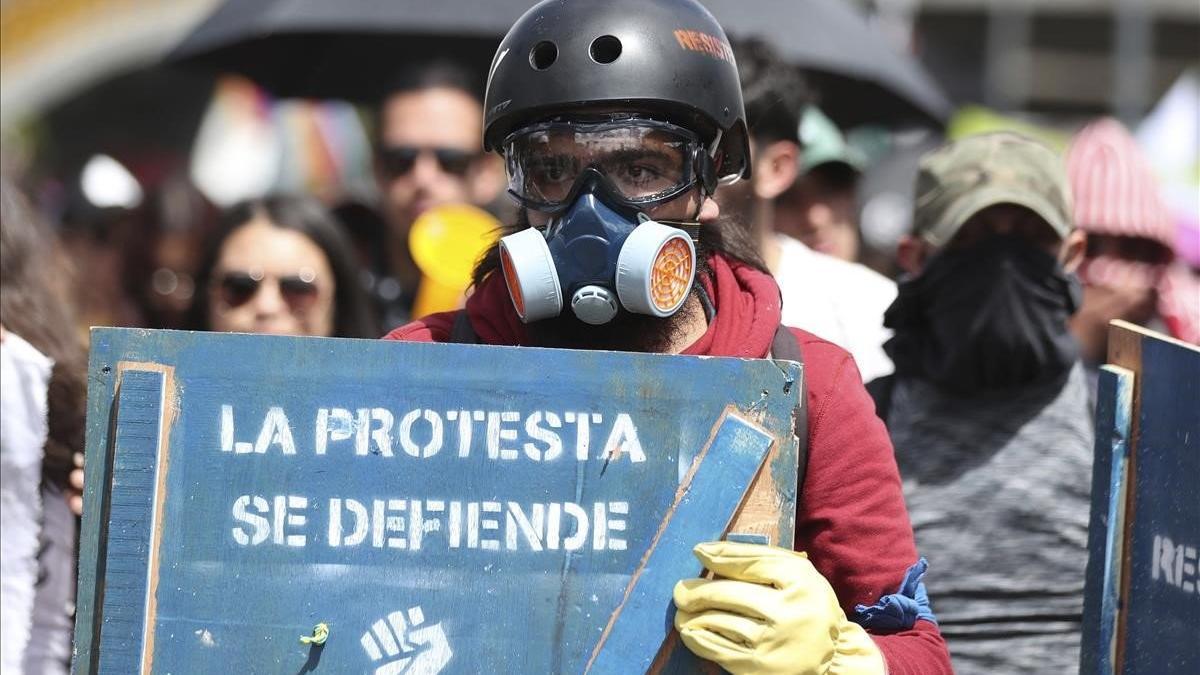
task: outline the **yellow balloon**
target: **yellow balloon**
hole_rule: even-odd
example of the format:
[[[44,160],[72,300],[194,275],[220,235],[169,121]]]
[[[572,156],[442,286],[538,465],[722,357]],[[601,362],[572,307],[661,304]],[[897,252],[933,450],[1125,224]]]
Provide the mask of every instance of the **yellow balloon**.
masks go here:
[[[486,211],[470,205],[452,204],[431,208],[415,220],[409,233],[409,245],[412,256],[423,276],[414,304],[413,315],[419,317],[435,312],[452,310],[461,306],[475,266],[480,257],[496,243],[501,225],[499,221]]]
[[[439,283],[428,277],[423,277],[414,300],[412,315],[415,319],[434,313],[448,311],[461,308],[465,301],[465,287],[450,287]]]

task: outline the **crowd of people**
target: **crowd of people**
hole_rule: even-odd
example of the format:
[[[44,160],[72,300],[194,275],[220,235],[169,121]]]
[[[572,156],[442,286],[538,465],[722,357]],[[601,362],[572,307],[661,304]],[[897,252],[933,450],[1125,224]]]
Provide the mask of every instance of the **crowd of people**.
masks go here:
[[[1068,672],[1078,666],[1089,509],[1096,376],[1107,354],[1107,324],[1122,318],[1194,343],[1200,340],[1200,259],[1159,197],[1155,177],[1125,126],[1107,117],[1077,130],[1065,155],[1018,133],[994,132],[945,142],[919,160],[910,230],[882,266],[864,250],[856,199],[868,159],[823,112],[800,71],[760,40],[734,40],[729,60],[648,38],[608,60],[509,58],[482,75],[445,61],[399,67],[374,109],[377,204],[332,203],[304,195],[267,194],[218,211],[184,180],[172,176],[136,209],[79,215],[48,224],[9,177],[2,182],[2,306],[5,672],[64,672],[69,659],[75,538],[82,465],[86,351],[80,322],[214,331],[605,349],[762,358],[777,353],[781,333],[805,364],[808,462],[798,508],[796,548],[803,556],[725,543],[697,553],[732,583],[800,588],[765,605],[747,606],[713,584],[688,581],[676,588],[677,626],[688,648],[736,672],[936,673],[993,673]],[[522,232],[539,232],[555,269],[554,242],[603,231],[616,251],[643,216],[688,235],[695,280],[672,308],[643,308],[617,291],[604,305],[605,279],[557,273],[596,290],[585,298],[569,287],[544,317],[520,295],[524,269],[513,261]],[[502,243],[481,260],[461,309],[422,317],[411,314],[422,276],[409,248],[409,231],[420,214],[449,203],[488,208],[505,223]],[[617,1],[541,5],[539,40],[555,40],[560,54],[596,49],[591,36],[615,34],[627,15],[694,24],[723,41],[721,26],[689,0]],[[526,14],[500,45],[528,53],[532,18]],[[910,609],[889,624],[872,611],[887,597]],[[656,76],[639,62],[653,58]]]

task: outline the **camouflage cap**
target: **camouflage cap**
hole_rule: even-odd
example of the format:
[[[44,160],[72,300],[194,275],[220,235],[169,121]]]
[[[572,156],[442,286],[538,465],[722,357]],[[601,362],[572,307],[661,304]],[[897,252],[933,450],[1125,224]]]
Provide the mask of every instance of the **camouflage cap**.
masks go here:
[[[972,136],[945,144],[921,157],[917,179],[912,233],[937,247],[945,246],[971,216],[992,205],[1010,203],[1029,208],[1049,224],[1064,239],[1072,228],[1071,201],[1064,160],[1049,148],[1029,138],[1010,132],[998,132]]]

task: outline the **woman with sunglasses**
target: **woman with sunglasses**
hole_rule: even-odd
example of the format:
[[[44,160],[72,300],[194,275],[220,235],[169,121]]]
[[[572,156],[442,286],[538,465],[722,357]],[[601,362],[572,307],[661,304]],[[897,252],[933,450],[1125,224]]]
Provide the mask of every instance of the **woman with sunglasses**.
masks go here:
[[[237,332],[334,337],[377,337],[378,329],[370,315],[349,240],[339,223],[314,199],[296,196],[270,196],[237,204],[223,213],[198,274],[190,324],[194,329]]]

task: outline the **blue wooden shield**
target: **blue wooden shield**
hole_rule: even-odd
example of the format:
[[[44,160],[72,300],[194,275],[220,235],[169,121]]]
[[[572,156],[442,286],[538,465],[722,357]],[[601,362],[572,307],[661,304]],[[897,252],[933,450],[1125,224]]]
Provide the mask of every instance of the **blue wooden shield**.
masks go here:
[[[1110,331],[1110,360],[1116,365],[1104,367],[1100,374],[1087,581],[1084,611],[1081,674],[1123,673],[1128,675],[1200,672],[1200,499],[1196,487],[1200,476],[1200,349],[1123,322],[1115,322]]]
[[[89,386],[87,483],[76,638],[77,668],[84,673],[367,673],[594,672],[692,671],[699,667],[683,649],[672,650],[670,590],[678,579],[700,574],[691,546],[733,533],[788,547],[794,530],[797,461],[793,422],[802,389],[800,365],[789,362],[492,347],[96,328],[92,334]]]

